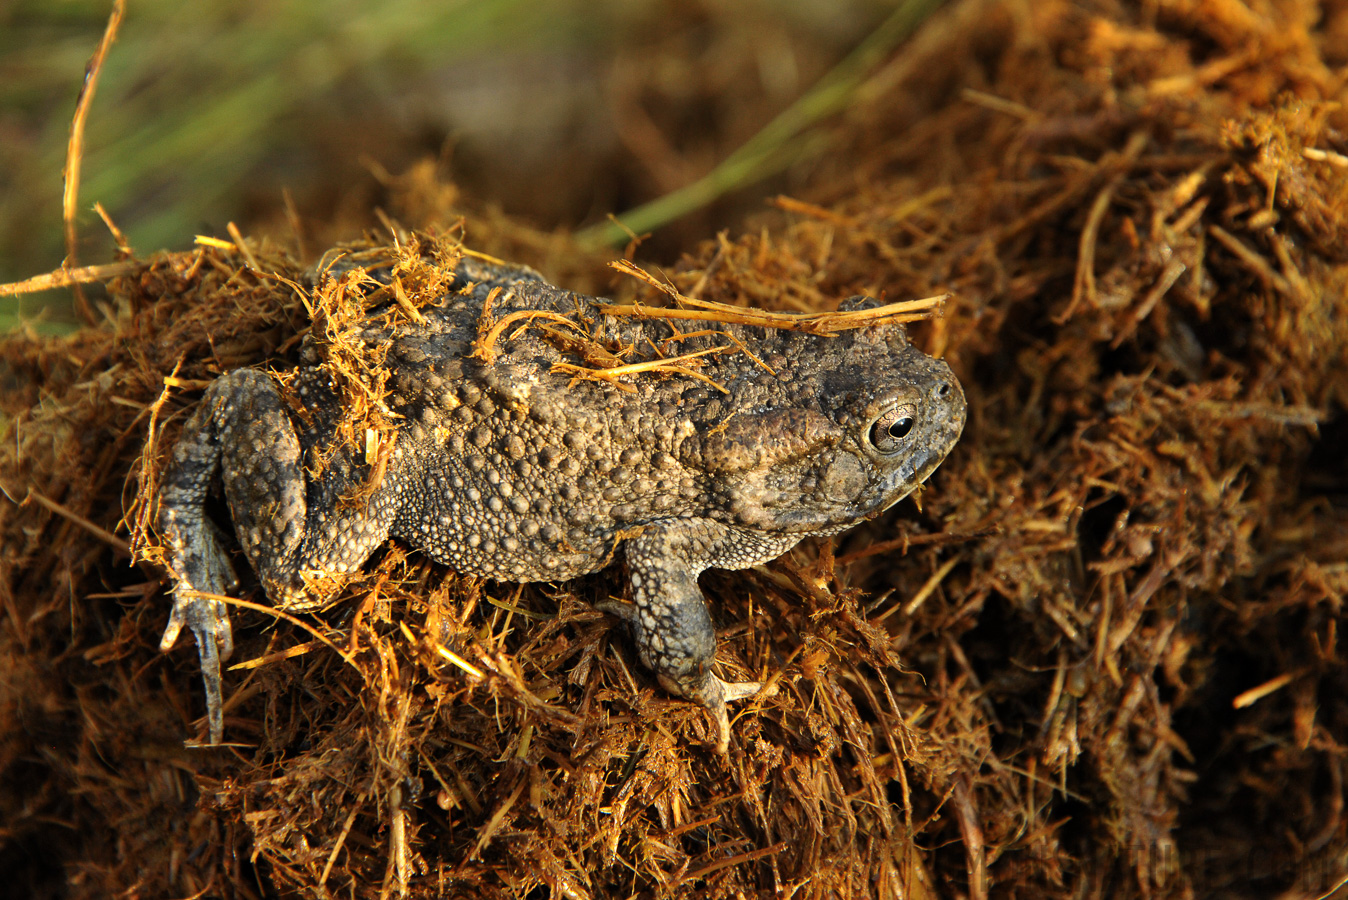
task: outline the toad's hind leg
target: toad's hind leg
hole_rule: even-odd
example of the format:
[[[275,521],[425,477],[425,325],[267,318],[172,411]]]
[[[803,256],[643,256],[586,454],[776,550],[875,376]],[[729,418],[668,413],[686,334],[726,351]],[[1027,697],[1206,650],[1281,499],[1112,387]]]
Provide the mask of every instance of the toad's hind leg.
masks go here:
[[[160,645],[165,651],[173,645],[185,624],[194,632],[206,689],[210,741],[218,744],[223,732],[220,662],[233,651],[232,636],[226,604],[208,595],[222,595],[238,586],[232,567],[203,509],[215,471],[220,470],[236,531],[247,556],[269,594],[275,599],[296,585],[296,556],[305,535],[306,491],[299,442],[279,392],[267,374],[240,369],[218,378],[207,390],[196,412],[184,427],[162,486],[158,526],[172,554],[171,569],[176,580],[173,609]]]
[[[711,564],[726,565],[716,550],[727,538],[725,526],[705,520],[689,519],[658,522],[646,526],[642,533],[625,544],[634,604],[611,602],[599,604],[600,609],[623,618],[630,626],[642,663],[652,669],[666,689],[703,705],[711,712],[717,728],[717,751],[724,754],[728,747],[729,721],[725,703],[754,695],[763,687],[759,682],[725,682],[712,672],[716,647],[715,631],[696,577]]]

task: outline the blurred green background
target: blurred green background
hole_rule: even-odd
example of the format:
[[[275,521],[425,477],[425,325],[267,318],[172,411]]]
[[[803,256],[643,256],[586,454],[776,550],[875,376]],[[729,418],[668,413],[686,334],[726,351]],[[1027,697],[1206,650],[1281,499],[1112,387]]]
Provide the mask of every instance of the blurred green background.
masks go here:
[[[100,201],[139,253],[188,247],[196,233],[220,235],[231,220],[249,234],[293,235],[282,198],[287,191],[315,245],[358,234],[384,196],[378,171],[397,173],[432,158],[469,203],[499,208],[543,229],[583,227],[685,185],[708,172],[814,84],[893,12],[894,3],[871,0],[245,0],[209,3],[180,0],[130,0],[88,119],[80,199],[80,263],[111,261],[114,245],[92,208]],[[86,65],[104,30],[112,2],[33,0],[0,5],[0,283],[57,268],[64,255],[61,224],[62,169],[71,120]],[[751,208],[778,185],[762,184],[659,230],[655,246],[673,251]],[[68,306],[50,296],[0,300],[7,318],[41,309],[51,325],[70,320]]]

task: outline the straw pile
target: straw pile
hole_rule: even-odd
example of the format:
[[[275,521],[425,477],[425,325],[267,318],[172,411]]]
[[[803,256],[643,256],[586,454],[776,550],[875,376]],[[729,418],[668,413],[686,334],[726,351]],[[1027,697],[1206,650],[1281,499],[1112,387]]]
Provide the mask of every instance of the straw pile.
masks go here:
[[[919,346],[952,362],[971,402],[965,437],[919,499],[833,541],[812,542],[763,569],[703,578],[730,670],[768,672],[781,690],[737,716],[728,758],[710,751],[703,711],[666,696],[637,665],[617,628],[588,604],[623,589],[617,570],[562,585],[509,585],[462,578],[395,544],[380,552],[325,612],[291,623],[257,610],[234,611],[243,668],[227,673],[227,749],[185,748],[204,727],[194,651],[155,652],[168,607],[147,518],[155,472],[201,385],[230,367],[292,364],[310,316],[297,289],[306,266],[271,240],[236,242],[138,261],[107,284],[107,327],[60,341],[15,337],[3,344],[8,432],[0,456],[4,550],[0,563],[0,866],[31,892],[77,896],[757,896],[1320,896],[1343,884],[1348,828],[1343,805],[1348,679],[1337,634],[1348,584],[1348,141],[1343,137],[1348,8],[1216,1],[1146,5],[961,3],[944,12],[904,56],[872,78],[802,187],[761,222],[701,245],[665,272],[678,292],[705,301],[813,313],[857,292],[898,300],[953,291],[943,318],[911,327]],[[526,263],[583,290],[602,277],[594,257],[542,255],[544,243],[500,220],[468,220],[467,245]],[[649,304],[659,291],[624,278],[603,288]]]

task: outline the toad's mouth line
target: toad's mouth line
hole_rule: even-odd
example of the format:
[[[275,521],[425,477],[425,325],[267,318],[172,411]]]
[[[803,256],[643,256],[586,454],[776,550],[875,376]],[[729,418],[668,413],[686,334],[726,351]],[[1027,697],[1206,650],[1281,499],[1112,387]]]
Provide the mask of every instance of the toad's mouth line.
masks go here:
[[[886,512],[908,496],[918,487],[922,485],[932,475],[945,459],[948,454],[943,454],[939,456],[928,455],[923,461],[922,466],[916,467],[914,477],[905,481],[911,481],[911,487],[896,496],[887,504],[878,511],[876,515]]]

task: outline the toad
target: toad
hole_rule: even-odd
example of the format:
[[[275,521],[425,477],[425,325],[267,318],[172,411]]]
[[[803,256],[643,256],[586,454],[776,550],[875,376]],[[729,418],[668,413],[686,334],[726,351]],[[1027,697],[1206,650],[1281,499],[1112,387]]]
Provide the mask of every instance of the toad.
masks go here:
[[[772,560],[809,535],[832,535],[882,513],[925,481],[960,437],[967,409],[961,387],[946,364],[920,353],[897,324],[862,327],[832,335],[722,322],[692,330],[673,320],[604,314],[603,301],[554,287],[530,269],[463,258],[448,289],[412,314],[394,301],[368,311],[357,337],[379,363],[391,419],[386,453],[376,462],[339,429],[346,400],[315,341],[307,341],[299,368],[282,376],[248,368],[227,372],[209,386],[173,450],[162,484],[158,520],[175,582],[173,608],[160,647],[171,648],[185,625],[195,634],[205,683],[210,742],[223,735],[221,662],[233,649],[226,602],[210,598],[239,588],[223,535],[205,514],[207,494],[219,478],[242,553],[272,604],[291,611],[315,605],[307,580],[353,572],[388,539],[400,540],[460,573],[507,582],[558,582],[596,571],[619,559],[626,566],[631,599],[601,605],[628,625],[639,658],[666,690],[707,707],[715,721],[718,750],[725,751],[730,733],[725,704],[759,692],[759,682],[726,682],[714,672],[716,637],[697,579],[706,568],[742,569]],[[578,332],[593,344],[688,361],[603,379],[576,377]],[[484,329],[519,314],[482,353]]]

